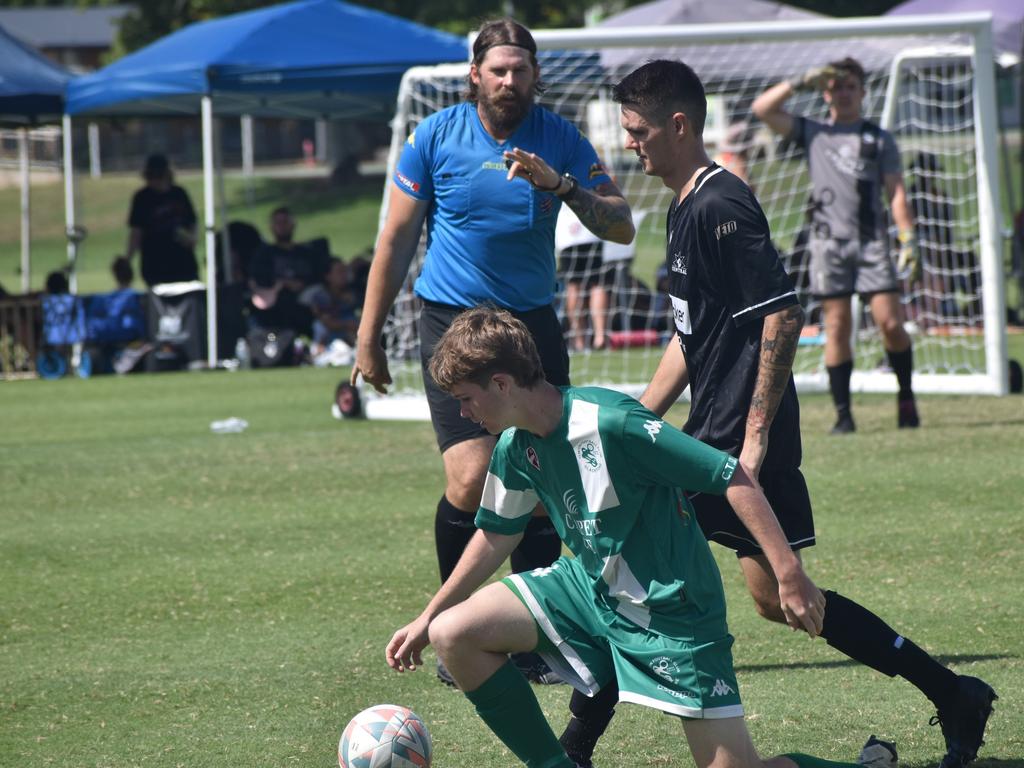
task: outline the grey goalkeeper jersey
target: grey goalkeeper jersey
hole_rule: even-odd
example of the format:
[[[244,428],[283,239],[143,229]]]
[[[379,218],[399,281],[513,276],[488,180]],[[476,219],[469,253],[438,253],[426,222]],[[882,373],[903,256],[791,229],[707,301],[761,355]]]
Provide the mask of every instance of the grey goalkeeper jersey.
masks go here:
[[[813,192],[812,211],[813,235],[826,239],[872,241],[886,239],[887,227],[883,204],[884,176],[902,171],[898,147],[891,133],[863,120],[845,124],[833,124],[804,117],[796,117],[790,138],[805,149]]]
[[[501,435],[493,454],[476,522],[478,528],[508,535],[523,531],[538,500],[543,503],[557,531],[592,580],[595,603],[604,611],[614,612],[642,628],[676,637],[706,640],[721,637],[725,606],[720,574],[683,489],[723,495],[737,466],[736,459],[691,437],[667,424],[632,398],[606,389],[565,387],[563,391],[563,415],[555,431],[543,438],[520,429],[510,428]]]

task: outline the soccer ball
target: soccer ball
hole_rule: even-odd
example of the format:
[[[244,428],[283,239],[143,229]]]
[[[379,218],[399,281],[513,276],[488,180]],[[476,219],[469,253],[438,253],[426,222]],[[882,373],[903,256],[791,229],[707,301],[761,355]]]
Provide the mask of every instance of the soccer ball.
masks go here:
[[[431,763],[431,738],[424,722],[407,707],[384,704],[371,707],[357,714],[347,725],[340,739],[338,750],[340,768],[428,768]]]

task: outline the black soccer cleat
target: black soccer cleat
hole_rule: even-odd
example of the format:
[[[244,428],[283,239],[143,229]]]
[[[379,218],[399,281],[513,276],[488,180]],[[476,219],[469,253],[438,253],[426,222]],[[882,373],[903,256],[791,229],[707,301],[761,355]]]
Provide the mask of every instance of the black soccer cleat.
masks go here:
[[[898,426],[900,429],[907,428],[916,428],[920,426],[920,420],[915,401],[912,397],[905,399],[898,400]]]
[[[565,682],[560,675],[549,666],[539,654],[532,652],[511,653],[511,658],[514,664],[525,677],[532,683],[543,685],[552,685],[561,684]]]
[[[458,688],[458,684],[442,662],[438,658],[436,666],[436,674],[439,681],[446,685],[454,688]]]
[[[958,691],[955,698],[948,707],[939,711],[930,721],[931,725],[939,724],[946,743],[947,752],[940,764],[940,768],[966,768],[977,756],[977,751],[984,743],[983,737],[986,724],[992,712],[992,703],[998,698],[991,686],[976,677],[961,675],[958,678]]]
[[[895,744],[878,738],[872,734],[862,749],[857,759],[858,764],[867,768],[897,768],[898,762],[898,757]]]
[[[855,424],[852,417],[849,413],[845,413],[838,416],[837,420],[830,431],[830,435],[840,435],[853,433],[856,429]]]

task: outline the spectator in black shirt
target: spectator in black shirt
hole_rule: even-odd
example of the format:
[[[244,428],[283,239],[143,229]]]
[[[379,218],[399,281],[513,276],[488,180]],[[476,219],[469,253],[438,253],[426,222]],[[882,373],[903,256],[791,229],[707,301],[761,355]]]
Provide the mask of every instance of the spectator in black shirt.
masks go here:
[[[249,316],[252,324],[263,329],[273,330],[286,328],[308,336],[312,334],[312,315],[308,307],[299,301],[300,295],[308,288],[319,282],[323,272],[317,268],[310,248],[294,241],[296,222],[289,208],[281,205],[270,214],[270,228],[273,241],[264,244],[255,251],[249,265],[249,286],[253,297]]]
[[[186,191],[175,183],[167,158],[159,153],[148,157],[143,173],[146,185],[135,193],[132,200],[129,218],[129,233],[126,256],[130,260],[136,252],[141,252],[141,274],[147,285],[194,280],[198,280],[198,267],[194,251],[196,239],[196,214]]]

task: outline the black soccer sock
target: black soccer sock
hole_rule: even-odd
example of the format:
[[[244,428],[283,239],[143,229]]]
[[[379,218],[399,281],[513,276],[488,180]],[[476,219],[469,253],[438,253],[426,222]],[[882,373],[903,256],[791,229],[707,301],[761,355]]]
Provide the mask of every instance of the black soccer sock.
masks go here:
[[[850,394],[850,385],[853,367],[853,359],[835,366],[827,366],[830,390],[837,413],[841,416],[849,415],[851,411]]]
[[[574,689],[570,702],[570,709],[572,716],[559,740],[569,756],[579,763],[585,763],[591,760],[597,742],[606,730],[614,714],[614,707],[618,700],[618,684],[614,679],[591,698]]]
[[[889,676],[899,675],[919,689],[940,709],[944,709],[957,693],[957,675],[942,665],[911,641],[899,635],[881,619],[860,605],[833,591],[826,591],[826,608],[821,636],[833,647],[855,660]]]
[[[549,566],[556,560],[561,552],[561,539],[547,515],[540,517],[533,517],[528,524],[521,541],[510,557],[511,568],[514,573],[519,573],[531,570],[535,568]]]
[[[899,352],[886,350],[889,362],[897,378],[899,391],[897,396],[901,400],[912,399],[913,395],[911,382],[913,367],[913,347],[909,345],[906,350]]]
[[[474,520],[474,513],[462,511],[453,505],[445,496],[438,502],[435,520],[435,544],[441,580],[443,584],[452,573],[466,546],[476,531]]]

